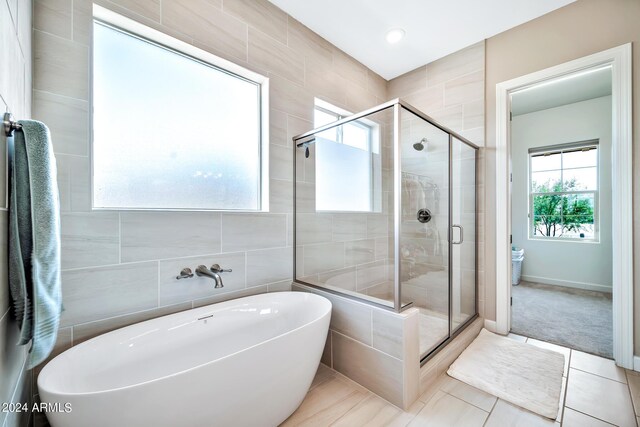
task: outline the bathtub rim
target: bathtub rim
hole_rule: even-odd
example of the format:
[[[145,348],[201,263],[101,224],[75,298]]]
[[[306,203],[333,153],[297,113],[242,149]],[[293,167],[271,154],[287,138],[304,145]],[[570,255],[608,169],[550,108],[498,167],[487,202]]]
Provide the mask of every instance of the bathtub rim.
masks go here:
[[[285,291],[281,292],[273,292],[272,294],[282,293],[311,295],[312,299],[316,299],[322,304],[328,305],[326,311],[316,318],[284,333],[275,336],[224,356],[177,372],[133,384],[104,390],[80,392],[56,392],[45,389],[45,393],[49,393],[58,397],[71,396],[81,396],[105,394],[119,391],[154,383],[199,369],[206,366],[229,358],[280,338],[291,334],[322,320],[327,316],[331,317],[332,311],[332,304],[330,300],[323,296],[311,293],[295,291]],[[256,296],[269,295],[269,293],[252,295],[215,303],[158,317],[135,323],[104,333],[78,344],[78,346],[88,343],[101,337],[121,330],[134,325],[150,322],[163,317],[168,317],[177,314],[189,311],[217,305],[218,304],[256,297]],[[48,365],[68,351],[72,350],[77,346],[74,346],[58,355],[46,364],[39,373],[36,386],[39,394],[42,394],[40,383],[42,376]]]

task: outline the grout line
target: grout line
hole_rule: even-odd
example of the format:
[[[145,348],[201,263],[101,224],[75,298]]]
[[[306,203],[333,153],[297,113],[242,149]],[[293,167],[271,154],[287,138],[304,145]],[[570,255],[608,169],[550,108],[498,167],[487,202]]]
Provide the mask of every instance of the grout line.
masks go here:
[[[620,381],[598,374],[592,372],[577,368],[569,366],[569,370],[572,369],[591,375],[607,380],[626,385],[628,386],[628,383],[624,383]],[[568,378],[568,374],[567,372],[567,376]]]

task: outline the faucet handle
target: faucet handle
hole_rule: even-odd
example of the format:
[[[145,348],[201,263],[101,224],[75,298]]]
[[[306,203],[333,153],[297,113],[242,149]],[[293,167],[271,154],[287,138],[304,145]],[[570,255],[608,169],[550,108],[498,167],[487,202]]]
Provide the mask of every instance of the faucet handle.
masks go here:
[[[186,278],[190,278],[194,276],[194,274],[190,268],[183,268],[180,272],[178,276],[176,276],[176,280],[184,279]]]
[[[232,269],[222,269],[219,264],[213,264],[210,269],[212,272],[217,273],[232,272]]]

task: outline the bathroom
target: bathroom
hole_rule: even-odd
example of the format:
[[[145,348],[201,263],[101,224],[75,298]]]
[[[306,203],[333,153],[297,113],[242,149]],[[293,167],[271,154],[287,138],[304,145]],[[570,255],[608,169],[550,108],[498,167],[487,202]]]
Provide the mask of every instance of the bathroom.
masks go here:
[[[445,6],[447,2],[401,2],[394,11],[382,2],[314,2],[308,5],[282,0],[0,0],[0,97],[15,121],[36,120],[49,127],[59,205],[59,272],[62,309],[50,352],[32,368],[28,345],[18,345],[20,332],[9,282],[10,156],[21,129],[0,136],[2,263],[0,269],[0,388],[2,403],[27,403],[28,411],[2,410],[0,426],[48,425],[47,417],[64,420],[66,414],[31,410],[43,401],[38,380],[46,365],[60,355],[142,322],[207,312],[207,307],[231,307],[249,296],[274,300],[284,312],[290,306],[277,295],[303,294],[311,301],[331,301],[330,322],[313,340],[320,349],[286,363],[310,366],[292,402],[270,424],[380,425],[513,425],[519,417],[534,425],[554,422],[533,413],[532,409],[445,375],[448,369],[483,329],[507,335],[500,327],[499,251],[496,179],[498,167],[496,84],[632,42],[635,87],[640,78],[639,34],[632,18],[640,18],[638,1],[557,0],[536,6],[527,0],[518,1],[527,14],[507,17],[508,1],[485,7],[466,2],[468,10]],[[561,396],[557,423],[583,426],[587,418],[615,425],[634,425],[640,381],[630,363],[606,360],[606,372],[593,372],[567,351],[565,371],[556,378]],[[598,387],[621,401],[598,412],[579,399],[581,383],[572,384],[571,372],[587,373],[610,382]],[[353,129],[370,131],[367,158],[348,156],[356,147],[338,143]],[[205,89],[188,86],[211,77],[211,94],[238,87],[223,105],[211,96],[191,101],[187,98]],[[576,39],[575,31],[597,17],[603,28]],[[224,128],[224,135],[211,144],[198,142],[198,135]],[[260,412],[241,391],[235,401],[246,412]],[[633,136],[638,139],[638,92],[633,96]],[[275,369],[257,362],[259,355],[239,372]],[[399,29],[401,40],[389,44],[384,35]],[[631,352],[640,354],[640,339],[631,337]],[[180,82],[171,76],[175,69],[189,77]],[[371,25],[355,26],[360,12]],[[433,49],[415,49],[429,39]],[[215,406],[216,395],[208,395],[207,405]],[[443,31],[459,34],[448,41]],[[476,29],[474,21],[492,23]],[[465,416],[452,421],[455,411]]]

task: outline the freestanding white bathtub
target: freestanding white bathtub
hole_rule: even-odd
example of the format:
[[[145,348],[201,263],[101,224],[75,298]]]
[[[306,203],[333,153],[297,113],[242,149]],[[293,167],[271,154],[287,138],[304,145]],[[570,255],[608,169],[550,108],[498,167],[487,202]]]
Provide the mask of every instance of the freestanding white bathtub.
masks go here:
[[[120,427],[275,426],[282,422],[300,405],[312,381],[325,344],[331,313],[331,303],[321,296],[299,292],[281,292],[252,296],[186,311],[135,324],[97,337],[65,351],[46,365],[38,377],[38,388],[42,402],[62,410],[46,413],[52,427],[116,426]],[[65,412],[66,403],[71,403],[71,412]]]

